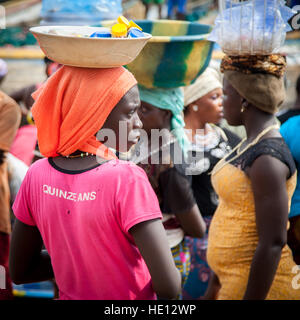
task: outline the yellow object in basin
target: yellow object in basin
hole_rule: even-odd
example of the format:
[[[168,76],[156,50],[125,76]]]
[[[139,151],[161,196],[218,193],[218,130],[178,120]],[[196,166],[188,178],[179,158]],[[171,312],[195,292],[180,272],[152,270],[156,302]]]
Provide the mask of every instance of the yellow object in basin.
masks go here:
[[[145,33],[145,37],[135,38],[89,38],[95,32],[107,31],[107,29],[102,27],[67,26],[40,26],[30,28],[30,30],[36,38],[45,55],[52,60],[65,65],[92,68],[106,68],[117,67],[131,63],[139,54],[152,35]]]

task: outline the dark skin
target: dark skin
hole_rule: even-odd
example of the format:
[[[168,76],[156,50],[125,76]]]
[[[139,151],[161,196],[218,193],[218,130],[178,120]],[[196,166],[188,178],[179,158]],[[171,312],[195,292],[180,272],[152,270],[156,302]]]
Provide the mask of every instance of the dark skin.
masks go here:
[[[184,115],[185,124],[186,129],[192,129],[192,135],[195,136],[197,129],[206,129],[206,124],[209,123],[218,124],[223,117],[223,92],[221,88],[218,88],[211,91],[202,97],[192,103],[186,107]],[[198,107],[198,111],[194,111],[193,108],[194,104]]]
[[[149,148],[151,147],[151,129],[160,129],[158,130],[166,129],[170,130],[170,124],[172,113],[168,110],[163,110],[143,101],[139,110],[139,115],[141,120],[143,124],[143,128],[146,132],[148,136]],[[192,237],[200,238],[204,236],[206,230],[206,226],[198,207],[196,203],[190,210],[183,214],[173,213],[176,217],[181,225],[186,234]]]
[[[273,157],[265,155],[256,159],[251,167],[245,172],[251,181],[255,205],[256,222],[259,241],[252,261],[246,290],[243,298],[246,300],[262,300],[266,298],[272,284],[280,260],[282,249],[286,244],[287,240],[288,206],[288,197],[286,187],[286,181],[289,175],[289,170],[287,166],[280,161]],[[257,135],[269,126],[275,124],[275,117],[258,109],[241,97],[225,78],[224,83],[224,114],[226,119],[230,125],[244,125],[247,133],[247,139],[241,147],[241,151],[258,136]],[[216,298],[221,285],[217,276],[213,273],[206,295],[207,300]],[[274,129],[265,134],[261,139],[273,137],[280,137],[279,132]],[[240,112],[243,104],[245,111]]]
[[[181,276],[174,263],[163,226],[160,219],[154,219],[134,225],[129,231],[133,237],[138,248],[145,261],[152,278],[153,289],[161,298],[170,299],[176,298],[181,289]],[[43,241],[39,231],[36,227],[26,225],[16,219],[11,240],[9,264],[10,268],[10,272],[13,282],[17,284],[43,281],[53,279],[54,275],[51,263],[51,258],[47,252],[42,250]],[[126,120],[128,128],[137,129],[141,128],[141,124],[137,112],[140,106],[139,94],[137,86],[134,86],[122,99],[114,109],[105,123],[104,127],[116,130],[116,135],[119,135],[118,122],[121,120]],[[97,163],[94,157],[68,159],[61,157],[56,157],[54,160],[55,164],[61,168],[69,170],[79,170],[91,168]],[[128,143],[128,150],[132,144]]]
[[[295,103],[293,109],[300,109],[300,75],[297,80],[296,87],[296,93],[297,95]]]

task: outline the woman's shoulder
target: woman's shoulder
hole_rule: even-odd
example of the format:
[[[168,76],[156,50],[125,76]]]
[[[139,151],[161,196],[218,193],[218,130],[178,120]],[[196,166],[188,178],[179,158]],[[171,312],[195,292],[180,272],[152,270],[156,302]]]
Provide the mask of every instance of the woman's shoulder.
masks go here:
[[[263,139],[262,139],[255,145],[251,148],[253,153],[253,151],[258,151],[260,152],[266,150],[264,151],[268,152],[271,150],[275,150],[278,152],[285,152],[288,148],[288,147],[283,137],[279,136],[273,137],[267,137]]]
[[[33,172],[37,172],[41,170],[45,169],[45,168],[50,166],[48,159],[49,158],[42,158],[44,159],[40,159],[36,161],[29,166],[28,172],[32,173]]]
[[[148,179],[144,170],[138,166],[138,165],[131,161],[117,159],[109,161],[105,165],[107,170],[113,174],[115,176],[126,179],[129,181],[137,179],[137,178]]]
[[[290,177],[295,172],[296,168],[294,160],[289,148],[285,141],[282,137],[269,137],[259,141],[258,143],[250,148],[246,156],[245,167],[250,167],[255,160],[259,157],[264,155],[268,155],[279,160],[284,163],[289,167],[290,173]]]

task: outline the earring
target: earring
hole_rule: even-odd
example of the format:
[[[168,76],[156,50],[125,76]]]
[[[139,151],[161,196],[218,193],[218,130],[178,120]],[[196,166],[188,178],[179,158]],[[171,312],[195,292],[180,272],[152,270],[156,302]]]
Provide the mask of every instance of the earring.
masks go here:
[[[246,109],[248,105],[248,103],[247,102],[243,102],[242,105],[241,109],[241,113],[243,113]]]
[[[198,106],[197,105],[193,105],[192,107],[193,111],[197,112],[198,110]]]

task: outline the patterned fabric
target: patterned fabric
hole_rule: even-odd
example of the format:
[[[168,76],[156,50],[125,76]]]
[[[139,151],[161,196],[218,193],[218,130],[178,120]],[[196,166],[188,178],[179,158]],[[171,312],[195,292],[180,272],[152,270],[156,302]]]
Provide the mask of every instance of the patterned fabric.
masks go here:
[[[219,293],[218,299],[223,300],[239,300],[243,298],[247,286],[250,268],[252,261],[258,242],[258,238],[255,213],[255,207],[251,182],[244,172],[231,164],[227,164],[215,174],[212,177],[212,182],[215,189],[219,196],[220,203],[211,223],[209,231],[207,257],[209,265],[218,277],[221,284],[221,289]],[[292,281],[294,277],[292,270],[295,266],[290,248],[286,245],[282,250],[281,258],[272,284],[266,299],[277,300],[300,300],[300,291],[292,289]],[[289,200],[289,205],[296,185],[296,173],[291,178],[287,180],[287,192]]]
[[[191,268],[189,276],[183,290],[183,300],[199,299],[205,294],[208,284],[210,276],[210,270],[209,266],[207,262],[206,256],[208,241],[208,232],[210,224],[212,217],[205,217],[204,219],[206,223],[207,230],[205,235],[202,239],[197,238],[185,237],[190,250],[191,256]]]
[[[283,76],[285,72],[287,63],[286,64],[286,59],[284,56],[277,54],[270,55],[251,55],[229,56],[225,56],[222,60],[220,68],[222,73],[226,70],[236,71],[248,74],[262,73],[274,75],[279,78]]]
[[[176,217],[173,213],[180,214],[184,214],[190,210],[196,203],[191,186],[191,181],[190,177],[185,175],[184,165],[174,164],[174,160],[175,155],[182,151],[175,139],[173,135],[166,132],[166,144],[162,147],[158,148],[152,152],[151,156],[147,154],[145,159],[148,159],[147,163],[143,163],[144,158],[142,142],[135,147],[127,159],[134,162],[146,172],[150,183],[157,196],[163,216],[163,223],[169,243],[170,248],[171,248],[179,244],[184,238],[184,232]]]
[[[187,241],[184,239],[181,243],[171,249],[174,261],[177,268],[180,272],[182,280],[182,287],[183,287],[187,280],[190,271],[191,261],[190,253],[189,248],[187,244]],[[181,296],[177,299],[182,299],[182,295],[179,295]]]
[[[189,154],[194,159],[188,167],[187,169],[187,173],[192,176],[192,187],[196,201],[201,213],[204,217],[213,215],[218,205],[218,198],[211,184],[211,177],[210,173],[214,167],[225,155],[230,153],[233,148],[239,143],[240,139],[228,130],[224,130],[214,125],[207,124],[207,134],[201,136],[196,134],[195,139],[196,143],[193,144]]]

